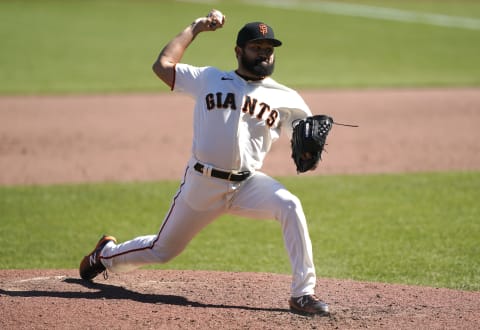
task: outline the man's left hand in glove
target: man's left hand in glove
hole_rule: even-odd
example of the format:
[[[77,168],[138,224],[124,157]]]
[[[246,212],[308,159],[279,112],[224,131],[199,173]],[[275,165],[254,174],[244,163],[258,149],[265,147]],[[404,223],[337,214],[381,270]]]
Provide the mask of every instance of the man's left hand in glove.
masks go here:
[[[314,115],[301,120],[297,120],[294,124],[291,142],[292,156],[297,169],[297,173],[302,173],[316,168],[326,143],[326,139],[333,125],[333,120],[331,117],[324,115]]]

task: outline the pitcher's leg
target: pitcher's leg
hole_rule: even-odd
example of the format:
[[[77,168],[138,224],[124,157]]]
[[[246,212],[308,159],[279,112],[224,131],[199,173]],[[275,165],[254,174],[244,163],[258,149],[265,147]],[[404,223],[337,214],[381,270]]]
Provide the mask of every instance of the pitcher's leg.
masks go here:
[[[281,189],[276,192],[276,198],[280,198],[276,202],[280,210],[277,218],[281,223],[284,241],[291,262],[293,275],[292,288],[291,287],[292,296],[297,297],[309,294],[314,294],[316,279],[315,269],[313,261],[312,245],[305,216],[303,210],[302,206],[298,198],[285,189]]]
[[[206,226],[210,223],[220,214],[219,211],[202,211],[194,210],[185,202],[180,193],[174,201],[170,210],[166,217],[158,234],[138,237],[132,240],[117,245],[112,242],[106,245],[102,252],[101,261],[107,269],[114,272],[119,272],[128,271],[152,263],[165,263],[181,253],[194,236]]]
[[[288,191],[282,184],[270,177],[262,173],[256,173],[253,177],[248,180],[239,190],[234,197],[230,211],[235,214],[255,218],[264,218],[277,219],[281,224],[285,246],[287,250],[291,264],[293,274],[291,293],[296,297],[314,293],[316,282],[315,268],[313,263],[312,246],[305,217],[301,203],[298,198]]]

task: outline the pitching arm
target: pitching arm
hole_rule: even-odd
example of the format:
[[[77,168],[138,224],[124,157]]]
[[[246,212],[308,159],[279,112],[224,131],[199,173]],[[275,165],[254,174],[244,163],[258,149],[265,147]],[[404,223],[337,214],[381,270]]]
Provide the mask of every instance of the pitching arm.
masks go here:
[[[156,75],[171,88],[173,88],[175,73],[175,66],[181,59],[185,51],[198,34],[205,31],[213,31],[224,26],[225,18],[223,14],[217,10],[214,9],[205,17],[198,18],[170,41],[162,50],[153,65],[152,68]]]

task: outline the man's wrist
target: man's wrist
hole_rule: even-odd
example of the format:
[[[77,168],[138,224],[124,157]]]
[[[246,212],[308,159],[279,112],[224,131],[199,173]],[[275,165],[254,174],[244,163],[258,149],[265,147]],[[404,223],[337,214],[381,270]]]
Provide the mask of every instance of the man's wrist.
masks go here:
[[[200,32],[202,32],[199,29],[199,25],[198,25],[202,20],[202,18],[198,18],[192,22],[190,26],[191,29],[194,37]]]

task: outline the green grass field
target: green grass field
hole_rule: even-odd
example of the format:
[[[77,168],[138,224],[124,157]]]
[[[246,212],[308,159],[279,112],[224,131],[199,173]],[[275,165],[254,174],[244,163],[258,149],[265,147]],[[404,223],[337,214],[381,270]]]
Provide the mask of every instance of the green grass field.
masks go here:
[[[414,284],[472,290],[480,290],[480,249],[477,241],[480,236],[480,173],[433,173],[431,174],[297,177],[280,179],[290,190],[301,198],[309,223],[318,275],[322,277]],[[0,244],[2,252],[0,268],[76,268],[83,255],[88,253],[102,233],[114,234],[121,242],[136,236],[157,233],[178,184],[174,182],[153,183],[64,185],[45,187],[0,187]],[[262,221],[224,216],[200,233],[180,256],[169,263],[154,268],[269,272],[289,273],[290,269],[279,226],[275,221]]]
[[[302,200],[309,221],[318,276],[325,277],[414,284],[480,291],[480,263],[478,241],[480,234],[480,172],[400,175],[330,176],[280,178]],[[301,1],[299,7],[288,9],[254,5],[245,1],[220,1],[213,5],[227,15],[227,26],[218,32],[201,35],[186,53],[183,61],[198,65],[213,65],[229,70],[236,66],[233,50],[236,33],[245,22],[264,19],[275,28],[277,35],[285,44],[277,52],[276,79],[297,88],[317,88],[459,86],[480,86],[480,30],[449,26],[335,14],[311,9],[311,1]],[[0,37],[2,41],[0,56],[0,95],[167,91],[151,71],[151,65],[164,44],[196,17],[207,13],[213,4],[199,2],[102,0],[68,1],[0,1]],[[89,251],[102,233],[114,234],[121,241],[140,235],[157,232],[178,182],[155,182],[151,183],[0,187],[0,268],[76,268],[81,257]],[[272,221],[257,221],[224,216],[196,237],[184,253],[172,262],[159,268],[241,271],[290,272],[278,224]],[[480,20],[480,3],[475,1],[428,1],[372,0],[350,2],[362,5],[386,7],[421,14],[436,14]]]
[[[301,1],[294,9],[258,6],[246,1],[220,1],[213,4],[227,15],[227,25],[220,31],[201,35],[186,53],[184,61],[198,65],[215,65],[224,69],[233,69],[236,65],[233,49],[237,31],[245,22],[262,19],[274,26],[277,34],[285,45],[277,50],[277,67],[275,76],[278,80],[298,88],[315,88],[409,86],[478,86],[480,82],[480,30],[334,14],[305,7],[314,1]],[[2,40],[2,51],[0,55],[0,94],[130,92],[167,90],[151,73],[151,65],[165,43],[198,16],[206,14],[213,5],[199,2],[103,0],[69,1],[0,1],[0,36]],[[473,1],[385,1],[361,1],[357,3],[398,9],[415,13],[428,13],[470,18],[480,25],[480,3]]]

